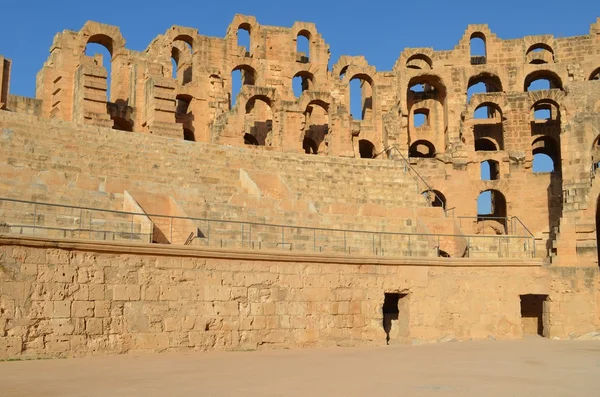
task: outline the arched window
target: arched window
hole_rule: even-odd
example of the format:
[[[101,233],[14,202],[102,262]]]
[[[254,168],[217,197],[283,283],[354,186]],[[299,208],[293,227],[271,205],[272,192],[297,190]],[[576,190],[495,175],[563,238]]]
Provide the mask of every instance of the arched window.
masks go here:
[[[474,119],[480,120],[485,119],[496,122],[501,123],[502,121],[502,113],[500,108],[496,104],[490,103],[481,103],[475,110],[474,115]]]
[[[298,98],[303,92],[308,90],[312,88],[313,82],[313,77],[311,73],[305,71],[301,71],[296,74],[293,78],[293,82],[292,82],[294,94]]]
[[[412,143],[409,149],[409,157],[422,158],[431,158],[435,157],[436,152],[435,147],[431,142],[424,140],[419,140],[413,143]]]
[[[253,136],[258,145],[268,145],[273,127],[273,116],[271,106],[271,102],[268,98],[260,96],[256,96],[249,99],[246,105],[246,112],[244,120],[245,129],[245,133]],[[255,142],[245,135],[244,138],[245,144],[248,141]]]
[[[470,40],[470,47],[471,65],[479,65],[486,63],[487,50],[486,52],[486,39],[484,34],[480,32],[476,32],[471,35]]]
[[[308,105],[305,111],[305,118],[304,133],[303,148],[306,153],[319,154],[320,146],[324,141],[327,146],[326,138],[328,131],[329,120],[327,104],[315,101]]]
[[[538,71],[530,74],[526,77],[524,85],[524,90],[527,91],[543,90],[554,89],[562,89],[562,83],[560,79],[554,72],[546,71]]]
[[[427,190],[422,193],[422,194],[426,199],[429,204],[433,207],[440,207],[444,209],[446,208],[446,198],[440,191],[436,190]]]
[[[371,119],[373,107],[373,94],[371,82],[369,78],[362,76],[355,76],[350,81],[350,110],[353,120],[364,120]]]
[[[544,43],[538,43],[529,47],[526,53],[526,62],[530,64],[539,64],[554,63],[554,53],[552,48],[548,45]]]
[[[473,94],[483,93],[502,92],[502,85],[499,77],[489,73],[482,73],[477,75],[470,78],[468,83],[467,96],[467,100],[470,101]]]
[[[250,58],[251,54],[251,36],[250,34],[251,30],[251,26],[245,22],[238,27],[237,36],[237,45],[245,48],[245,56]]]
[[[297,47],[296,50],[297,56],[296,61],[302,63],[306,63],[310,62],[310,32],[306,31],[307,30],[303,30],[298,33],[296,40]]]
[[[488,138],[477,138],[479,139],[475,139],[475,151],[496,151],[500,150],[497,144],[492,140]]]
[[[232,74],[232,90],[230,96],[230,110],[235,105],[236,99],[243,85],[254,85],[256,78],[256,71],[251,67],[247,65],[241,65],[233,69]]]
[[[542,136],[535,139],[532,144],[533,162],[532,167],[533,173],[548,173],[560,170],[560,149],[556,141],[552,137],[546,136]]]
[[[486,181],[499,179],[499,165],[498,161],[492,160],[485,160],[480,163],[481,180]]]
[[[410,69],[427,70],[432,69],[432,62],[430,58],[425,55],[421,54],[415,54],[408,58],[406,63],[406,67]]]
[[[97,65],[106,69],[107,73],[106,86],[107,84],[106,96],[106,100],[110,101],[111,96],[112,74],[112,39],[103,35],[96,35],[91,37],[85,48],[85,55],[94,58]]]
[[[362,139],[364,140],[359,140],[359,153],[361,158],[374,158],[375,154],[375,147],[372,142]]]
[[[492,189],[481,192],[479,196],[478,195],[477,206],[478,222],[492,222],[496,223],[500,226],[497,230],[498,234],[506,234],[507,219],[507,205],[506,200],[503,194],[497,190]]]

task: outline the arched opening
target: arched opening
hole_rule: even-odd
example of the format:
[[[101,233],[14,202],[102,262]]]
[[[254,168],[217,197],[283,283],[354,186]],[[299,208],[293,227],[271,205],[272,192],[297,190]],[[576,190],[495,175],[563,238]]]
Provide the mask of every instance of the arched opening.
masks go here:
[[[238,27],[237,36],[237,45],[242,47],[245,49],[244,54],[247,58],[251,56],[251,26],[245,22]]]
[[[538,43],[529,47],[526,53],[526,62],[530,64],[545,64],[554,62],[554,53],[552,48],[548,45],[544,43]]]
[[[85,55],[93,58],[97,66],[104,67],[107,72],[106,85],[107,89],[106,92],[106,99],[109,103],[111,99],[112,71],[112,39],[107,36],[101,35],[95,35],[91,36],[85,48]]]
[[[373,92],[370,78],[359,75],[354,77],[350,81],[350,110],[353,120],[369,120],[372,118],[373,104]]]
[[[362,139],[364,140],[359,140],[359,153],[361,158],[374,158],[375,156],[375,147],[373,143],[367,140]]]
[[[271,135],[273,127],[273,116],[270,99],[260,96],[257,96],[250,98],[246,105],[245,124],[245,133],[246,133],[254,137],[257,143],[255,144],[262,146],[266,145],[271,146]],[[246,138],[244,140],[246,143]]]
[[[551,124],[554,122],[560,122],[560,108],[558,104],[552,100],[548,99],[543,99],[536,102],[531,108],[532,114],[530,118],[533,124]]]
[[[310,32],[306,31],[307,30],[303,30],[298,33],[296,40],[296,51],[297,55],[296,60],[301,63],[310,63]]]
[[[424,140],[419,140],[413,143],[412,143],[409,149],[409,157],[422,158],[431,158],[435,157],[436,153],[435,146],[431,142]]]
[[[499,149],[497,144],[492,140],[488,138],[477,138],[479,139],[475,139],[474,146],[475,144],[475,151],[498,151]]]
[[[415,54],[408,58],[406,63],[406,67],[410,69],[427,70],[432,69],[432,62],[430,58],[425,55],[421,54]]]
[[[561,80],[554,72],[548,71],[537,71],[528,75],[525,80],[524,86],[524,90],[527,91],[545,90],[554,89],[563,89]]]
[[[480,32],[476,32],[471,35],[470,40],[470,49],[471,65],[481,65],[486,63],[487,50],[486,49],[486,39],[484,34]]]
[[[296,74],[293,78],[292,87],[293,85],[294,96],[298,97],[305,91],[310,90],[313,84],[313,76],[310,72],[302,71]]]
[[[247,65],[240,65],[232,70],[231,78],[232,88],[230,96],[230,109],[232,109],[235,105],[237,97],[243,85],[254,85],[256,80],[256,71],[251,67]]]
[[[407,109],[409,113],[408,136],[409,155],[417,157],[434,157],[437,151],[443,152],[448,142],[446,136],[448,124],[448,114],[446,110],[446,89],[440,78],[435,75],[420,75],[409,79],[406,99]]]
[[[482,103],[475,109],[474,114],[474,119],[479,120],[486,119],[484,120],[493,121],[498,123],[502,123],[502,113],[500,108],[497,104],[491,103]]]
[[[194,132],[191,130],[186,128],[185,127],[183,131],[184,133],[184,140],[187,141],[196,141]]]
[[[502,92],[503,90],[501,82],[498,76],[488,73],[482,73],[477,75],[470,78],[468,83],[467,96],[467,101],[471,100],[473,94],[484,93]]]
[[[419,109],[416,109],[413,114],[413,126],[416,128],[424,127],[428,127],[429,125],[429,109],[423,108]]]
[[[477,200],[477,215],[478,223],[483,223],[483,226],[490,226],[496,234],[506,234],[507,218],[507,205],[506,200],[503,194],[497,190],[491,189],[480,193]]]
[[[307,107],[304,114],[305,116],[304,133],[303,148],[306,153],[318,154],[320,150],[320,146],[324,142],[327,147],[326,137],[327,137],[329,126],[329,121],[328,108],[327,104],[316,102],[311,102]],[[306,152],[308,148],[310,151]]]
[[[192,62],[193,48],[191,43],[193,43],[192,39],[187,36],[179,36],[172,42],[171,55],[172,72],[171,77],[181,84],[184,85],[192,81]]]
[[[533,162],[532,167],[533,173],[549,173],[557,171],[560,169],[560,149],[558,144],[552,137],[546,136],[542,136],[535,139],[532,144]]]
[[[427,190],[422,193],[422,196],[426,198],[427,202],[433,207],[440,207],[444,209],[446,208],[446,198],[440,191],[436,190]]]
[[[598,68],[591,74],[589,80],[600,80],[600,68]]]
[[[480,170],[481,180],[485,181],[498,180],[499,178],[499,162],[494,160],[485,160],[480,163]]]
[[[477,151],[482,150],[486,151],[495,150],[504,150],[503,125],[503,118],[501,109],[497,104],[489,102],[485,102],[478,105],[474,112],[473,126],[475,149]],[[491,141],[494,145],[489,145]]]

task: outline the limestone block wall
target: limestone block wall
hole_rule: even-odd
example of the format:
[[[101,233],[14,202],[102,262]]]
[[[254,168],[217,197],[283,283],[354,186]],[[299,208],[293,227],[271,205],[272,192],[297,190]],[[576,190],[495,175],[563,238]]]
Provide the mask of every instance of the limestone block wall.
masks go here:
[[[122,244],[91,243],[80,241],[60,242],[31,238],[16,239],[3,236],[0,240],[0,357],[48,357],[144,351],[219,350],[247,350],[289,347],[382,344],[386,341],[382,311],[386,293],[398,294],[398,313],[390,318],[390,343],[420,343],[433,342],[446,337],[459,339],[520,338],[523,334],[520,303],[520,294],[548,294],[543,322],[546,336],[568,337],[569,333],[582,334],[598,328],[598,274],[587,274],[580,282],[571,281],[582,272],[549,271],[536,260],[504,261],[455,259],[400,260],[363,257],[350,258],[322,255],[255,254],[247,251],[229,252],[153,246],[133,247]],[[584,298],[588,304],[579,307]]]
[[[3,111],[0,115],[2,130],[0,196],[87,207],[122,210],[125,190],[172,197],[190,216],[293,224],[316,225],[323,227],[349,227],[355,229],[389,230],[412,230],[407,220],[414,217],[413,209],[427,206],[414,179],[399,162],[373,161],[286,154],[263,150],[253,150],[189,142],[90,126],[86,127]],[[244,171],[254,170],[268,176],[278,175],[290,190],[286,197],[270,197],[265,186],[263,196],[257,197],[244,191],[239,177]],[[356,222],[356,214],[362,215],[361,222]]]

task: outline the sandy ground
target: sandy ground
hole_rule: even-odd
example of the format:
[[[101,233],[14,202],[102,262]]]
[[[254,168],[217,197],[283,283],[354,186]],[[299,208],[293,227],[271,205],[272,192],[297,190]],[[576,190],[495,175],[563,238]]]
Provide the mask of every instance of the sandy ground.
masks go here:
[[[420,346],[393,346],[362,348],[307,349],[247,352],[175,353],[95,357],[75,359],[0,362],[0,395],[4,397],[21,396],[146,396],[439,396],[600,396],[600,341],[553,341],[542,339],[529,339],[520,341],[493,341],[459,342]]]

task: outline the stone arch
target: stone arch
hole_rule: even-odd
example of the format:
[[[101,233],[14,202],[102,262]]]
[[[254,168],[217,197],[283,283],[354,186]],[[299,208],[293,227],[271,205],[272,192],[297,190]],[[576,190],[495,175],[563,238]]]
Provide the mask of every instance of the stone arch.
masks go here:
[[[307,70],[301,70],[294,75],[292,79],[292,84],[294,87],[294,80],[297,78],[301,80],[301,94],[307,91],[314,89],[315,85],[315,78],[313,74]],[[301,95],[295,95],[299,97]]]
[[[487,230],[485,229],[491,229],[494,234],[507,234],[507,229],[508,207],[505,193],[499,189],[486,189],[481,191],[478,196],[478,207],[482,198],[486,199],[488,198],[483,195],[489,192],[490,202],[490,209],[484,213],[479,212],[484,211],[486,210],[478,208],[477,212],[478,234],[486,234]]]
[[[227,30],[226,37],[230,44],[237,52],[238,46],[238,33],[240,29],[248,31],[249,39],[248,47],[245,53],[240,55],[250,58],[253,54],[254,45],[260,26],[257,22],[255,17],[238,14],[236,14],[233,19]]]
[[[548,109],[550,114],[549,121],[560,121],[561,117],[561,107],[560,103],[553,98],[545,97],[540,99],[536,99],[534,103],[530,107],[530,116],[529,118],[530,122],[536,122],[535,111],[541,109]]]
[[[319,154],[321,151],[322,153],[321,146],[323,144],[327,147],[329,144],[328,138],[330,122],[329,106],[330,105],[319,100],[311,100],[306,106],[304,112],[305,119],[302,134],[303,143],[302,143],[305,153]]]
[[[474,108],[473,116],[477,110],[487,106],[488,112],[487,110],[488,115],[487,120],[494,120],[498,123],[502,123],[504,120],[502,108],[500,106],[497,102],[487,100],[483,100]],[[475,116],[472,117],[475,119]]]
[[[525,77],[523,86],[525,92],[530,92],[529,88],[532,82],[543,79],[549,81],[550,85],[550,89],[563,89],[562,81],[560,77],[554,72],[550,70],[544,69],[546,70],[539,70],[532,72]]]
[[[370,141],[365,139],[362,139],[358,141],[358,147],[360,158],[367,158],[371,159],[375,157],[375,148],[374,144]]]
[[[294,39],[296,46],[296,61],[302,63],[309,63],[310,61],[311,54],[313,51],[312,38],[312,34],[309,30],[305,29],[301,29],[295,34]],[[300,42],[299,44],[300,36],[307,40],[308,44],[308,48],[307,52],[302,54],[299,50]]]
[[[447,92],[446,87],[443,81],[438,75],[426,72],[422,73],[418,73],[409,79],[406,85],[401,86],[402,92],[406,92],[406,100],[401,102],[402,114],[407,115],[409,119],[407,139],[407,144],[409,149],[414,142],[425,139],[437,148],[436,152],[444,152],[447,142],[447,138],[446,134],[448,123]],[[414,109],[423,109],[427,109],[427,119],[428,123],[426,128],[414,126]],[[418,86],[418,91],[412,88]]]
[[[92,21],[87,21],[79,33],[79,52],[83,54],[87,44],[92,43],[99,44],[105,47],[111,55],[112,59],[125,51],[125,41],[118,27],[99,23]]]
[[[600,67],[598,67],[589,75],[589,79],[587,80],[596,80],[600,81]]]
[[[433,63],[430,57],[422,53],[418,53],[411,56],[407,59],[405,64],[407,68],[411,69],[426,70],[431,70],[433,67]]]
[[[373,120],[373,117],[375,109],[375,86],[373,78],[369,74],[351,67],[348,70],[347,74],[342,81],[348,80],[348,89],[350,92],[350,83],[355,80],[360,80],[361,116],[359,120]],[[350,99],[348,102],[348,110],[351,115],[352,113],[351,107],[352,99],[352,93],[350,93]]]
[[[532,137],[532,154],[535,160],[535,155],[543,155],[548,156],[552,160],[553,166],[553,171],[560,171],[561,167],[560,144],[554,137],[545,135],[540,136],[536,136]],[[536,171],[534,168],[534,172],[540,172]]]
[[[237,104],[237,98],[242,90],[245,86],[256,86],[258,78],[258,74],[256,70],[252,65],[254,63],[242,63],[232,68],[230,76],[231,80],[231,88],[228,94],[229,100],[230,109],[232,109],[235,104]],[[241,79],[239,89],[240,90],[236,90],[237,86],[234,82],[234,75],[236,71],[240,71],[240,75]]]
[[[541,64],[554,63],[554,52],[553,48],[549,45],[545,43],[540,42],[530,45],[527,49],[525,55],[526,59],[526,63],[533,64]]]
[[[470,61],[471,65],[479,65],[486,64],[487,62],[488,49],[487,38],[485,33],[481,31],[475,31],[470,34],[469,39],[469,47]],[[479,40],[483,41],[483,53],[481,54],[477,53],[473,48],[475,42]]]
[[[177,39],[171,43],[171,57],[175,63],[176,69],[172,71],[171,78],[175,74],[178,81],[180,81],[183,85],[192,81],[193,73],[192,49],[187,42]],[[182,67],[185,67],[180,74],[179,71]]]
[[[271,146],[272,140],[274,117],[273,100],[268,96],[264,94],[256,94],[249,97],[244,106],[245,111],[244,116],[244,138],[245,144],[249,139],[246,134],[253,136],[260,146]]]
[[[444,194],[438,190],[434,189],[426,190],[421,193],[426,199],[429,204],[433,207],[440,207],[446,210],[447,200]]]
[[[436,149],[433,143],[429,141],[424,139],[420,139],[412,143],[409,148],[409,157],[420,158],[432,158],[436,156]]]
[[[484,83],[486,86],[486,93],[497,92],[504,92],[501,80],[498,75],[491,72],[481,72],[475,75],[474,75],[469,78],[467,86],[467,90],[473,86],[480,83]]]

